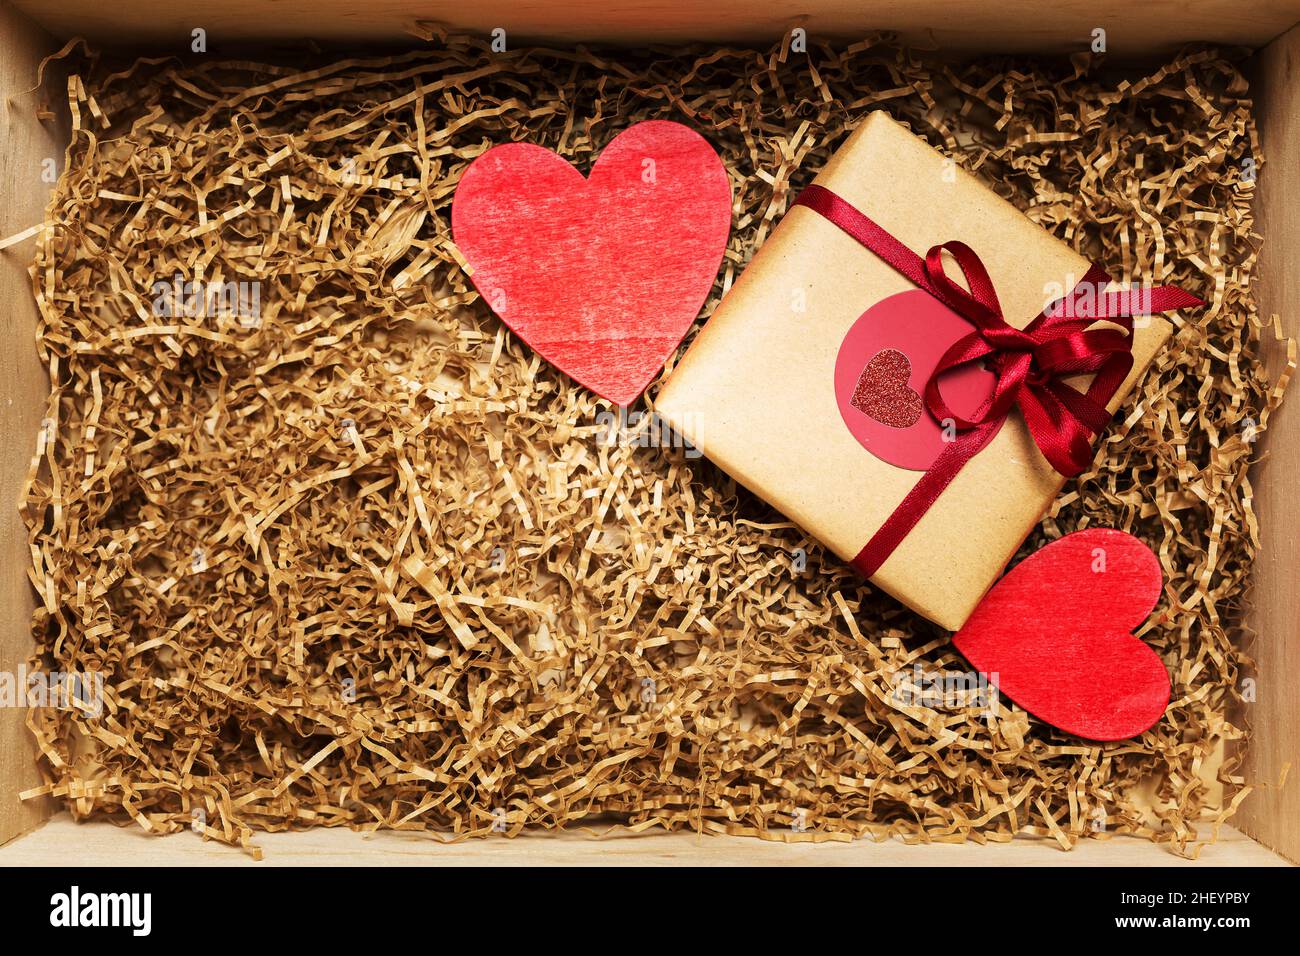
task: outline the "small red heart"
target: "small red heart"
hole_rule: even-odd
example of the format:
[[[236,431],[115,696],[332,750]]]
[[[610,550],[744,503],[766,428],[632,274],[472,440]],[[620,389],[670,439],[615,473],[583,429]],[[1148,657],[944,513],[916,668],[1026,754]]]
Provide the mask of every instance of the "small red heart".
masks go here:
[[[1110,529],[1090,529],[1065,536],[1022,561],[996,583],[953,639],[955,647],[1003,693],[1038,718],[1068,733],[1096,741],[1121,740],[1142,733],[1160,719],[1169,703],[1170,681],[1162,660],[1131,631],[1146,620],[1161,594],[1163,578],[1159,561],[1149,548],[1127,533]]]
[[[907,428],[916,423],[923,411],[921,396],[908,385],[912,370],[911,363],[904,353],[892,348],[882,350],[874,355],[861,372],[850,400],[852,406],[884,425],[894,428]]]
[[[512,143],[494,147],[477,158],[462,175],[452,203],[453,238],[470,268],[474,285],[501,319],[547,361],[602,397],[623,406],[631,403],[654,378],[692,325],[713,286],[730,231],[731,191],[726,170],[707,140],[675,121],[650,120],[633,125],[611,140],[586,177],[555,153],[534,144]]]

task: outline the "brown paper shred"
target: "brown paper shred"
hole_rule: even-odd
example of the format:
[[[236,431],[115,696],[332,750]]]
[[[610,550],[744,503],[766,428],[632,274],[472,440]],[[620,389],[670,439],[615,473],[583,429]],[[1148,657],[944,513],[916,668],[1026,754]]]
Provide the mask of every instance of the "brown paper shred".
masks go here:
[[[46,221],[0,244],[38,237],[33,279],[52,391],[24,500],[39,607],[32,627],[42,667],[104,675],[103,711],[32,710],[46,786],[78,819],[104,816],[157,834],[185,829],[256,853],[255,832],[315,826],[420,830],[445,838],[610,822],[636,833],[655,826],[792,841],[869,838],[984,843],[1037,835],[1062,847],[1123,832],[1191,853],[1238,805],[1248,785],[1231,744],[1248,736],[1233,714],[1245,659],[1241,619],[1259,534],[1246,472],[1297,358],[1272,382],[1257,361],[1265,321],[1255,311],[1250,162],[1261,163],[1245,81],[1232,61],[1211,50],[1185,53],[1150,74],[1114,83],[1087,54],[1061,64],[932,62],[876,36],[844,48],[627,52],[521,50],[503,54],[418,24],[431,49],[301,67],[234,61],[143,60],[116,72],[86,59],[68,82],[75,136]],[[1056,733],[1005,700],[983,709],[969,687],[941,706],[916,702],[928,674],[966,674],[945,636],[869,586],[703,460],[657,441],[649,419],[610,429],[609,407],[553,371],[507,333],[468,284],[447,225],[452,194],[465,165],[495,142],[536,141],[587,168],[612,136],[638,119],[691,121],[716,145],[732,175],[735,229],[707,313],[835,147],[871,108],[885,108],[1119,279],[1179,283],[1212,303],[1176,318],[1177,333],[1100,446],[1094,469],[1068,486],[1023,550],[1095,524],[1132,530],[1161,556],[1167,596],[1142,633],[1169,665],[1175,688],[1167,718],[1138,740],[1096,746]],[[256,310],[188,309],[168,283],[256,283]]]

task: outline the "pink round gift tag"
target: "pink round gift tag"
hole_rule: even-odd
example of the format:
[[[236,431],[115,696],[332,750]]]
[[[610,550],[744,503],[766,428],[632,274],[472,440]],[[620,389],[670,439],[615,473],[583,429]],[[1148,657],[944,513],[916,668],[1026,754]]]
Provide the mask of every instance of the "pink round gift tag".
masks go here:
[[[947,349],[975,327],[923,290],[913,290],[886,297],[862,314],[846,335],[837,354],[834,382],[837,404],[846,426],[864,448],[881,460],[904,469],[926,471],[945,447],[945,431],[924,406],[924,387]],[[940,381],[941,392],[953,412],[964,417],[972,415],[992,392],[996,376],[974,363],[949,372]],[[949,428],[949,441],[956,434]]]

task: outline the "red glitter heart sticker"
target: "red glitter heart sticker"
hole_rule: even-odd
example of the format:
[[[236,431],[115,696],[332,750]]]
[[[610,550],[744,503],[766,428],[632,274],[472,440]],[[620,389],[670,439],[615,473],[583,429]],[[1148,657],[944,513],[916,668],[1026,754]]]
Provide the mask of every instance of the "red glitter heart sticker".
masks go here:
[[[895,349],[884,349],[874,355],[862,371],[850,401],[853,406],[880,423],[893,428],[907,428],[916,423],[923,411],[921,396],[907,385],[911,372],[911,364],[906,355]]]
[[[944,352],[975,327],[923,290],[910,290],[880,299],[857,319],[842,340],[834,366],[835,398],[844,423],[856,440],[875,457],[898,468],[926,471],[952,437],[925,407],[920,395]],[[995,376],[973,364],[946,374],[939,385],[951,408],[959,415],[971,415],[992,391]]]

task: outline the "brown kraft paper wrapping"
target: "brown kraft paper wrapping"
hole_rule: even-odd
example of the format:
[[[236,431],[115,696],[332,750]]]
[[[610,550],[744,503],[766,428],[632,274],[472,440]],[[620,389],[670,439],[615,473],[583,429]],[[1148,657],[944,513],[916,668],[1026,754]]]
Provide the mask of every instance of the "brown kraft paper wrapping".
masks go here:
[[[812,209],[793,207],[774,230],[664,385],[656,402],[656,411],[714,462],[807,530],[846,562],[853,559],[922,474],[882,462],[863,448],[843,424],[834,393],[834,367],[840,344],[853,323],[876,301],[916,287],[891,267]],[[841,146],[814,181],[846,199],[919,255],[938,243],[959,239],[975,249],[991,276],[1008,323],[1021,328],[1044,308],[1052,289],[1081,280],[1090,263],[882,112],[874,112]],[[949,630],[958,630],[1065,483],[1040,454],[1016,410],[1001,431],[961,472],[871,579],[888,594]],[[1170,323],[1158,317],[1135,319],[1134,368],[1109,404],[1114,412],[1171,333]],[[949,263],[949,275],[961,282],[956,265]]]

